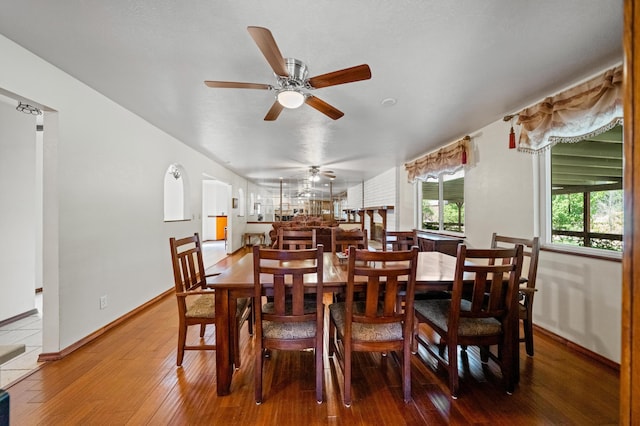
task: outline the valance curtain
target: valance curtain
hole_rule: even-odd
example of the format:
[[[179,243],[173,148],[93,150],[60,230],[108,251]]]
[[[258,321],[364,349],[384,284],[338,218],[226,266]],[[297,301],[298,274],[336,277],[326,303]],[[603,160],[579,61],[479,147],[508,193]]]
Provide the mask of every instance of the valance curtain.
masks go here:
[[[436,177],[443,173],[453,173],[461,168],[467,162],[468,144],[470,140],[470,136],[465,136],[463,139],[448,145],[434,152],[428,154],[411,162],[405,164],[409,182],[413,182],[417,179],[425,180],[430,177],[438,178]]]
[[[622,121],[622,94],[623,69],[621,64],[588,81],[546,99],[517,113],[518,117],[517,124],[521,125],[518,151],[537,153],[554,145],[559,142],[577,142],[607,131]]]

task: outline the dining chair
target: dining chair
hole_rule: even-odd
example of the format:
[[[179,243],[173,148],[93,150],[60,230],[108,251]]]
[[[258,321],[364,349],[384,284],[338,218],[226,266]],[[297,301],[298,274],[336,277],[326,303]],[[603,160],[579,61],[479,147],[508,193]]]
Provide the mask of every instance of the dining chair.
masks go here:
[[[304,230],[298,230],[283,228],[278,228],[278,248],[285,250],[292,250],[316,248],[316,229]]]
[[[410,250],[412,246],[416,245],[418,244],[415,231],[384,231],[383,238],[383,242],[382,247],[384,252],[390,249],[393,251]]]
[[[315,349],[315,359],[316,401],[322,404],[323,396],[323,332],[324,316],[323,293],[323,245],[319,244],[315,249],[289,250],[266,249],[258,247],[253,248],[255,315],[255,399],[257,404],[262,403],[262,374],[264,359],[263,352],[267,350],[292,350]],[[273,300],[264,304],[258,303],[264,295],[273,295]],[[305,291],[315,293],[315,300],[311,302],[304,298]]]
[[[423,346],[448,372],[449,380],[449,387],[452,398],[457,399],[459,388],[458,361],[458,346],[478,346],[484,349],[492,345],[498,345],[498,356],[487,351],[487,355],[500,365],[504,383],[508,394],[513,392],[515,380],[512,361],[517,342],[513,342],[514,337],[513,328],[518,326],[517,306],[518,289],[523,257],[523,246],[519,244],[514,248],[506,249],[467,249],[466,245],[460,244],[458,250],[451,299],[416,300],[414,306],[415,315],[419,324],[426,324],[441,338],[439,343],[431,342],[426,334],[419,333],[415,336],[418,344]],[[469,300],[462,295],[471,295]]]
[[[416,246],[409,251],[368,251],[349,247],[348,272],[345,302],[334,303],[329,306],[329,356],[335,355],[344,372],[344,390],[343,401],[345,406],[351,406],[352,351],[376,352],[402,351],[402,381],[404,401],[408,402],[411,398],[411,377],[410,364],[413,323],[413,297],[415,286],[418,251]],[[399,311],[396,303],[398,291],[406,288],[405,310]],[[354,294],[361,286],[364,300],[355,300]]]
[[[185,350],[216,350],[216,344],[208,344],[203,340],[207,324],[215,324],[215,291],[207,286],[206,278],[220,274],[206,274],[203,261],[202,248],[198,233],[192,236],[179,239],[170,238],[170,246],[174,277],[175,290],[178,306],[179,325],[177,357],[177,366],[181,366]],[[233,327],[232,339],[230,343],[232,347],[235,367],[240,368],[239,331],[244,322],[248,322],[249,334],[253,334],[251,302],[251,298],[238,298],[236,305],[236,322]],[[194,325],[200,325],[200,344],[187,344],[186,340],[188,328]]]
[[[344,252],[351,246],[362,249],[368,249],[368,238],[366,230],[356,229],[351,229],[347,230],[336,227],[331,230],[331,245],[332,253],[337,253]]]
[[[524,336],[520,338],[520,342],[525,342],[526,353],[530,356],[534,356],[533,333],[533,301],[536,290],[536,282],[538,262],[540,246],[539,245],[539,237],[535,237],[530,239],[511,237],[500,235],[492,233],[491,248],[512,247],[517,244],[522,244],[524,248],[523,253],[524,259],[522,274],[527,283],[520,285],[519,292],[519,318],[523,322]]]

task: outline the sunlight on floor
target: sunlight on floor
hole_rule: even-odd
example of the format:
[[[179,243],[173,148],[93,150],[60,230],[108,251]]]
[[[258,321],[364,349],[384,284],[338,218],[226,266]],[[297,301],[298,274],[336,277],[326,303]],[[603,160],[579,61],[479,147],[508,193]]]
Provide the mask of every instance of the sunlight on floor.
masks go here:
[[[0,327],[0,344],[24,344],[26,348],[24,353],[0,365],[0,389],[10,383],[29,373],[39,365],[38,361],[38,357],[42,351],[42,293],[37,293],[35,301],[37,313],[9,324]]]
[[[208,268],[214,265],[219,261],[227,256],[225,249],[225,241],[206,241],[202,243],[203,260],[205,268]]]

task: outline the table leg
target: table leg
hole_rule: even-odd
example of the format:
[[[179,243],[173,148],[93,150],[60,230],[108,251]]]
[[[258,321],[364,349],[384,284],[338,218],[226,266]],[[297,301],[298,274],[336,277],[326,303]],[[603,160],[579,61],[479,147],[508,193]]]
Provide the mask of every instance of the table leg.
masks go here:
[[[519,383],[520,375],[520,364],[519,351],[520,347],[519,334],[519,329],[520,321],[519,316],[516,315],[515,323],[513,335],[513,368],[514,372],[513,374],[514,382],[516,385]]]
[[[230,291],[223,289],[216,289],[215,299],[216,319],[216,367],[217,389],[217,396],[229,395],[233,371],[233,359],[231,355],[232,347],[230,315],[229,309]]]

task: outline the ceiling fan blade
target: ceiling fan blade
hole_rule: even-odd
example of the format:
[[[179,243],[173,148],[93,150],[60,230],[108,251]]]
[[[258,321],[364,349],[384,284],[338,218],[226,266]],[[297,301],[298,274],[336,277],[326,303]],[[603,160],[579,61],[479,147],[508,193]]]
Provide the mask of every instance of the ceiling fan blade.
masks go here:
[[[237,82],[215,81],[205,81],[205,85],[212,88],[229,88],[252,89],[261,89],[268,90],[273,87],[267,84],[249,83]]]
[[[314,88],[321,88],[336,85],[353,82],[370,79],[371,77],[371,72],[369,66],[364,64],[336,71],[310,78],[307,82]]]
[[[336,178],[336,177],[333,173],[333,172],[326,171],[324,172],[319,172],[324,176],[330,178]]]
[[[314,96],[310,95],[306,97],[305,102],[310,106],[323,113],[332,119],[336,120],[342,117],[345,114],[329,104]]]
[[[247,28],[250,34],[275,73],[279,76],[288,76],[289,74],[286,67],[284,59],[276,43],[270,30],[262,27],[250,26]]]
[[[266,121],[274,121],[277,119],[284,107],[276,100],[266,115],[264,119]]]

